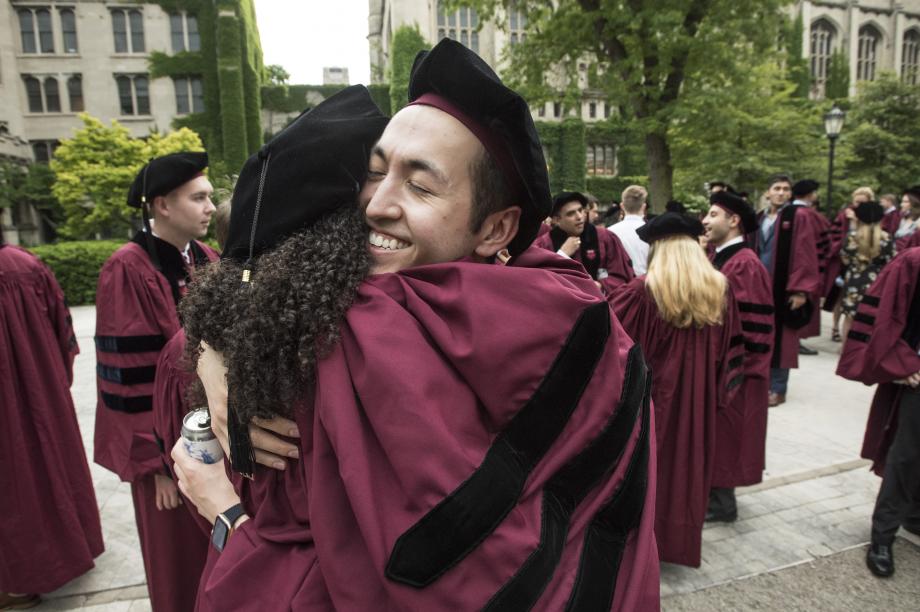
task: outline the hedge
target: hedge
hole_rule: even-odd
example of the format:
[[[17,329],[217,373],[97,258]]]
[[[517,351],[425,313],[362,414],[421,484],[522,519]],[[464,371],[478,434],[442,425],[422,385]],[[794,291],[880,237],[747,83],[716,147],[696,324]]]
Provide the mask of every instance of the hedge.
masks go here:
[[[99,273],[106,260],[124,243],[120,241],[73,241],[39,246],[29,249],[52,269],[70,305],[94,304]]]
[[[609,203],[613,201],[620,201],[623,190],[627,187],[634,184],[645,186],[647,189],[648,183],[648,176],[617,176],[613,177],[591,176],[586,179],[586,184],[585,189],[603,203]]]

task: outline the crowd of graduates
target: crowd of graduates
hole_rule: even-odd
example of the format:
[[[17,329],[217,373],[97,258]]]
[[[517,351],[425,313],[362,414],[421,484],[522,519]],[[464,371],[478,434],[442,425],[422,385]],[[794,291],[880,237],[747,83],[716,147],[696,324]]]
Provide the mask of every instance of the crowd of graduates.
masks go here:
[[[231,202],[214,207],[205,153],[178,153],[152,160],[137,173],[127,200],[142,213],[144,227],[103,266],[98,282],[95,337],[97,402],[93,459],[130,485],[152,609],[156,612],[203,610],[561,609],[658,610],[660,561],[699,567],[704,522],[737,520],[735,489],[762,481],[769,407],[783,405],[804,339],[820,334],[821,308],[843,318],[839,375],[878,386],[862,450],[882,479],[866,564],[879,577],[894,573],[892,546],[898,527],[920,532],[920,312],[920,188],[907,189],[900,200],[861,188],[832,221],[817,206],[819,184],[778,174],[766,181],[762,207],[723,183],[710,184],[710,209],[698,216],[671,202],[664,214],[650,214],[646,188],[632,184],[608,212],[591,195],[570,190],[550,196],[545,161],[527,105],[473,53],[447,38],[415,61],[409,88],[410,105],[387,120],[361,85],[348,88],[300,116],[244,164]],[[97,504],[69,390],[77,344],[60,288],[47,268],[28,252],[0,241],[0,399],[0,485],[12,493],[0,531],[0,609],[23,609],[91,568],[104,547]],[[207,465],[188,456],[180,436],[183,416],[205,405],[226,459]],[[216,216],[221,255],[200,241]]]

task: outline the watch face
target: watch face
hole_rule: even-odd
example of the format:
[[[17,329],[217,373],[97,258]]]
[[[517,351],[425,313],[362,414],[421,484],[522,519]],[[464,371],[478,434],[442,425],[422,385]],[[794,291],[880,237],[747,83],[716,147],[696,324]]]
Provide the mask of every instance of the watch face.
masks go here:
[[[213,527],[211,535],[211,540],[212,544],[218,552],[222,552],[227,540],[229,532],[229,529],[222,517],[218,516]]]

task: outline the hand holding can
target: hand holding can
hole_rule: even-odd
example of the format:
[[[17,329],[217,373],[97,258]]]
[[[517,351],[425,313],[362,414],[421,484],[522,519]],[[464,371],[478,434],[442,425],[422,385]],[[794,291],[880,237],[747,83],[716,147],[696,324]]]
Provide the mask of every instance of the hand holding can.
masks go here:
[[[224,454],[219,442],[211,429],[210,413],[206,408],[199,408],[190,412],[184,417],[181,432],[184,447],[189,456],[205,464],[211,464],[222,461]]]

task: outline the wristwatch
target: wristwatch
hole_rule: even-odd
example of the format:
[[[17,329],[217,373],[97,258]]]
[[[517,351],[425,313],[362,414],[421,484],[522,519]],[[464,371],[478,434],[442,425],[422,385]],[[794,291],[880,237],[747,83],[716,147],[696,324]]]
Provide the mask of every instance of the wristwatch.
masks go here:
[[[213,526],[211,534],[211,543],[218,552],[222,552],[231,533],[235,524],[246,512],[242,505],[238,503],[218,515]]]

